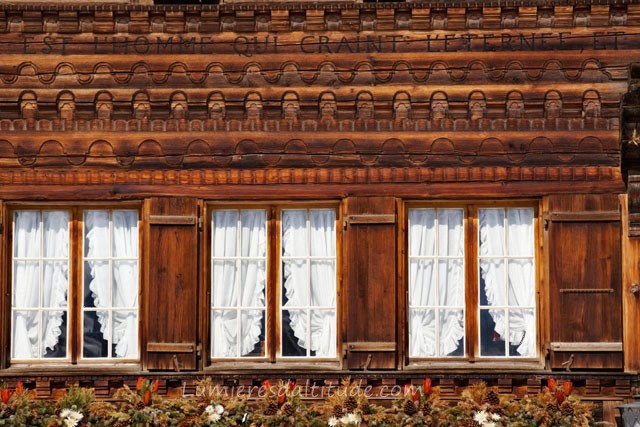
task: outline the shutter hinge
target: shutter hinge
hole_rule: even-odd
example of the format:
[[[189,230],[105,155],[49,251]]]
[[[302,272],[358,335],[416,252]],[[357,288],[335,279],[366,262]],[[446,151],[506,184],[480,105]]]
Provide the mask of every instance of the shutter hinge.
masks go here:
[[[199,231],[201,231],[203,226],[203,219],[200,215],[197,220],[198,228]]]

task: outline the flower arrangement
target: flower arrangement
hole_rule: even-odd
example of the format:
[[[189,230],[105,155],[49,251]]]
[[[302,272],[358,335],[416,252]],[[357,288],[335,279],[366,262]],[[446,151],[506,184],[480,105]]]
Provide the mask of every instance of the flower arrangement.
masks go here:
[[[67,427],[150,427],[154,426],[201,427],[245,426],[250,427],[372,427],[421,426],[444,427],[589,427],[593,425],[592,405],[582,402],[574,392],[570,380],[560,383],[551,377],[540,393],[519,398],[503,394],[481,382],[464,388],[457,402],[441,400],[439,387],[433,385],[428,377],[420,384],[407,384],[389,407],[373,404],[360,386],[346,377],[332,394],[320,401],[310,402],[303,398],[304,388],[291,381],[265,381],[260,389],[262,394],[259,400],[250,401],[247,397],[228,394],[213,384],[210,377],[197,381],[196,395],[170,398],[157,396],[159,382],[140,378],[133,390],[126,385],[118,389],[108,401],[96,400],[93,389],[71,386],[58,401],[37,400],[33,391],[24,388],[20,382],[13,390],[3,384],[0,388],[0,426]]]

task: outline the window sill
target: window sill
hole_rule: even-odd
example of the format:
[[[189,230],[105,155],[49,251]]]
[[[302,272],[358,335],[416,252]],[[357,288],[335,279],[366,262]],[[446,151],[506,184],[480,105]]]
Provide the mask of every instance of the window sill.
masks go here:
[[[274,363],[266,361],[262,362],[248,361],[212,361],[211,364],[204,368],[205,373],[237,373],[238,371],[247,372],[255,371],[266,372],[276,372],[285,370],[291,372],[305,372],[322,370],[333,371],[342,371],[342,365],[339,360],[323,361],[310,360],[284,361],[280,360]]]
[[[18,375],[35,376],[43,374],[51,375],[52,373],[64,375],[92,375],[101,374],[140,375],[143,371],[140,363],[86,363],[74,365],[59,363],[23,363],[15,364],[4,369],[0,370],[0,376],[14,376]]]
[[[477,370],[496,370],[499,366],[500,372],[508,372],[537,371],[546,369],[543,361],[536,359],[517,360],[509,359],[487,359],[471,361],[467,360],[444,361],[444,360],[424,360],[413,361],[404,366],[403,371],[422,370],[444,370],[469,372],[470,369]]]

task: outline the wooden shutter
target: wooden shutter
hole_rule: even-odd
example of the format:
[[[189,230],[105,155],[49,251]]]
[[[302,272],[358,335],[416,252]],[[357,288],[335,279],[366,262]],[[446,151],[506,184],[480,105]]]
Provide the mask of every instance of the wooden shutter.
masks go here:
[[[590,369],[599,368],[614,369],[623,368],[621,277],[621,221],[617,196],[582,196],[554,196],[549,199],[549,211],[545,217],[549,247],[550,305],[551,314],[549,347],[551,355],[551,368]]]
[[[345,279],[345,317],[346,339],[344,343],[348,369],[395,369],[397,364],[397,267],[396,203],[393,197],[351,197],[346,200],[345,231],[346,258],[344,263]]]
[[[171,197],[173,198],[153,198],[145,201],[145,222],[148,228],[148,237],[146,265],[148,274],[146,292],[146,368],[152,370],[192,370],[197,368],[197,337],[198,315],[197,285],[198,281],[198,211],[197,201],[192,198]]]

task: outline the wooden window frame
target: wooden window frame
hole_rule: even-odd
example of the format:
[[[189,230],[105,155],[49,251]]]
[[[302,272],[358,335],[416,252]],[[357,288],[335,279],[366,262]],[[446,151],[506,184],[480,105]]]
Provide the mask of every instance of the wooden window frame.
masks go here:
[[[142,321],[145,309],[142,297],[143,246],[141,202],[101,202],[67,201],[39,203],[27,202],[4,203],[4,221],[6,232],[3,237],[5,272],[3,276],[2,290],[4,298],[2,304],[5,313],[12,313],[13,273],[13,237],[14,213],[18,211],[36,210],[38,211],[65,210],[69,212],[69,284],[67,302],[67,332],[67,356],[63,358],[50,358],[12,360],[11,353],[12,331],[11,333],[12,315],[2,316],[2,338],[5,349],[2,353],[3,367],[9,370],[34,372],[34,368],[46,370],[54,368],[58,371],[74,371],[91,367],[98,367],[117,372],[139,371],[142,358]],[[92,210],[130,210],[138,212],[138,304],[137,309],[138,323],[137,358],[124,358],[106,357],[86,358],[82,357],[83,330],[82,326],[84,310],[83,303],[83,271],[84,255],[83,250],[84,212]]]
[[[541,201],[536,199],[523,199],[521,200],[468,200],[440,202],[436,201],[414,200],[405,201],[401,211],[401,260],[400,284],[405,295],[404,305],[399,312],[399,324],[405,325],[401,336],[404,341],[400,347],[403,351],[404,369],[465,369],[473,365],[473,369],[494,369],[499,365],[501,369],[518,371],[544,368],[544,352],[542,347],[545,306],[542,284],[544,279],[543,265]],[[464,256],[465,296],[465,307],[464,320],[465,324],[464,355],[447,357],[411,357],[408,352],[409,334],[409,254],[408,250],[409,236],[408,220],[410,210],[421,208],[458,208],[464,211],[463,227],[465,251]],[[533,226],[534,238],[534,249],[536,341],[536,355],[531,357],[515,356],[480,356],[479,314],[480,310],[479,293],[479,229],[478,210],[484,208],[532,208],[534,212]]]
[[[202,330],[204,331],[203,348],[204,370],[267,369],[325,369],[336,370],[341,368],[342,359],[341,350],[342,322],[341,296],[342,228],[342,214],[339,201],[288,201],[272,200],[263,202],[243,201],[222,201],[208,202],[204,204],[203,246],[204,286],[201,294],[203,318]],[[334,357],[302,357],[282,356],[281,341],[282,260],[280,255],[281,247],[281,212],[288,209],[331,209],[335,211],[336,247],[336,352]],[[211,226],[213,212],[221,209],[265,209],[267,213],[267,223],[266,227],[267,241],[265,299],[266,310],[265,329],[265,356],[228,358],[213,358],[211,352],[211,305],[212,281],[211,261],[212,253],[212,231]]]

